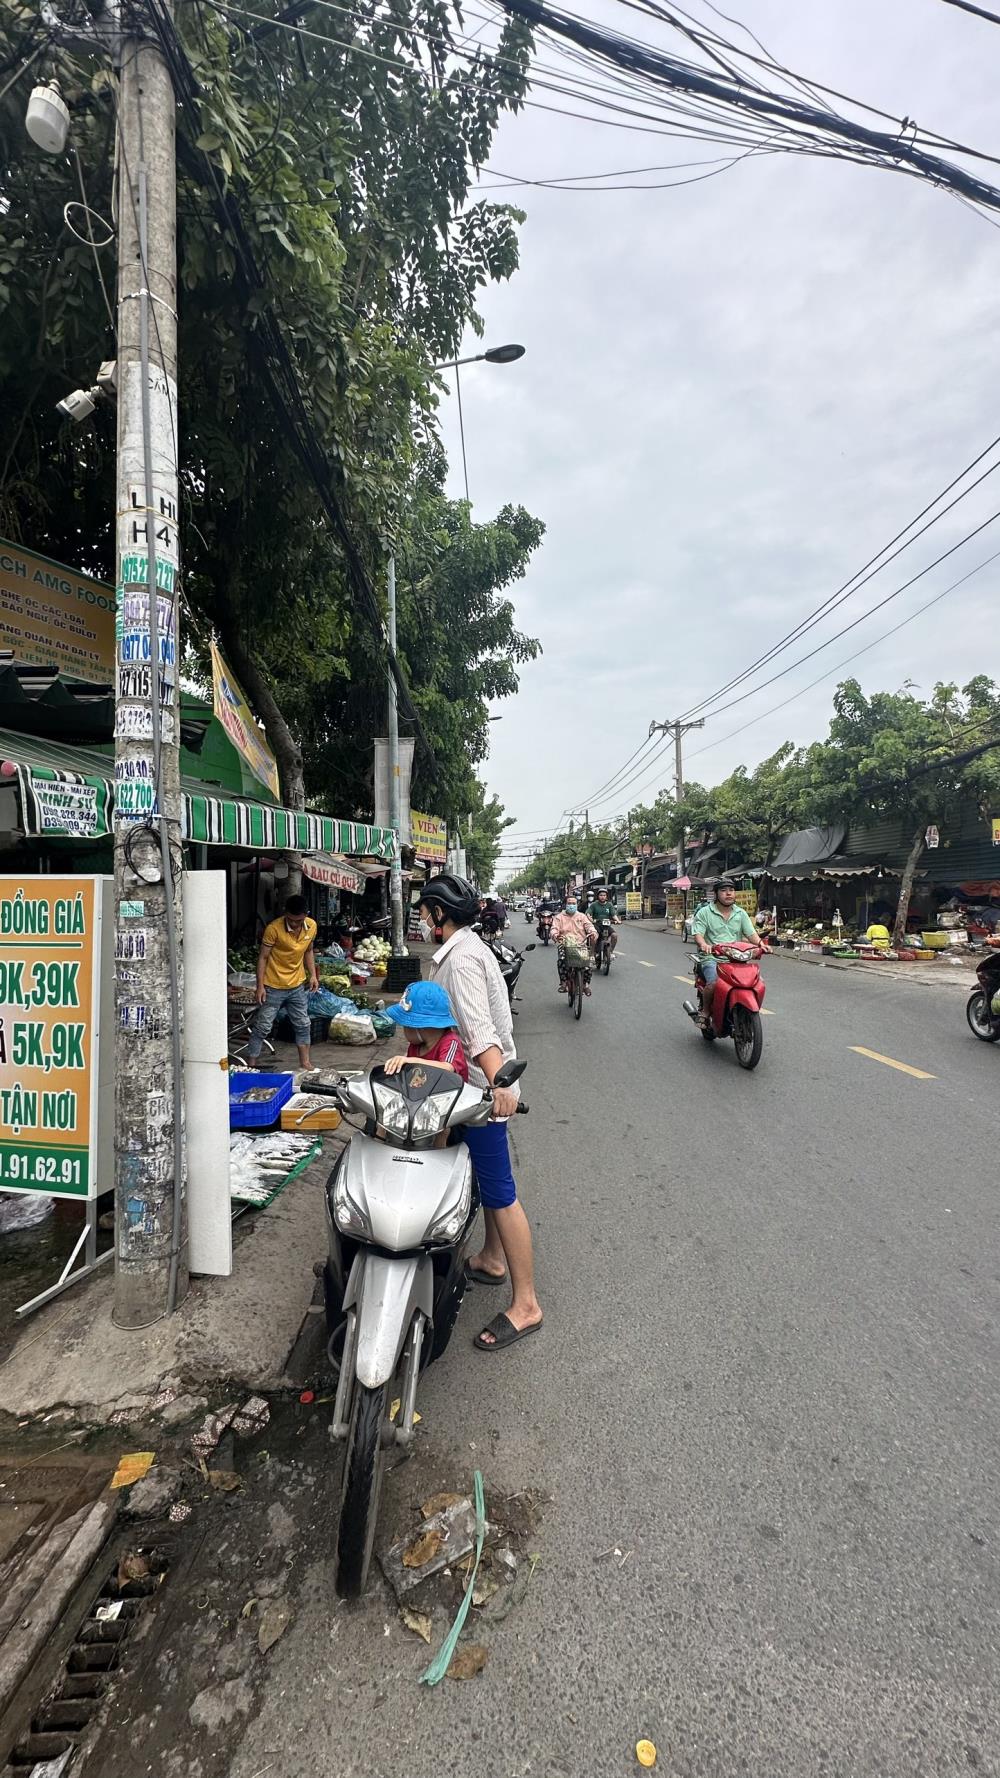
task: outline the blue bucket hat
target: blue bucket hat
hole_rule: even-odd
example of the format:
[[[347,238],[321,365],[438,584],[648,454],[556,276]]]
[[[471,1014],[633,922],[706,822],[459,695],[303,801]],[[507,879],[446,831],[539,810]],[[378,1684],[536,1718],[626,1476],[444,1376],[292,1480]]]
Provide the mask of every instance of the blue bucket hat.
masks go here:
[[[386,1009],[387,1016],[402,1028],[437,1028],[446,1029],[456,1024],[454,1011],[448,994],[439,984],[429,981],[418,981],[408,986],[398,1003]]]

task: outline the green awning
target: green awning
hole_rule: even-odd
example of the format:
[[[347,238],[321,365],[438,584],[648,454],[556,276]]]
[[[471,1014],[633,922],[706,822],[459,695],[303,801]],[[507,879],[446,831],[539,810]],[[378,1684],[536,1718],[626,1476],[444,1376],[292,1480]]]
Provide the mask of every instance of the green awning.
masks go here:
[[[113,761],[109,754],[0,729],[0,781],[15,774],[20,791],[23,830],[30,837],[99,840],[113,833]],[[395,851],[393,830],[311,811],[299,812],[245,799],[185,776],[183,780],[182,838],[193,843],[261,851],[335,852],[390,861]]]

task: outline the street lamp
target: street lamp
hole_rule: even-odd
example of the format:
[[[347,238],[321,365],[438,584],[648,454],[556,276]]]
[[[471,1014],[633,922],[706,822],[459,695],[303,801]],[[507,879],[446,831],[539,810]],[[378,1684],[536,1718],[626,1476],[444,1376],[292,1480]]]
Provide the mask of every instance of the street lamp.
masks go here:
[[[395,560],[392,554],[388,564],[388,635],[390,651],[388,687],[389,823],[395,835],[394,856],[390,866],[391,962],[385,985],[392,991],[406,986],[406,961],[403,957],[405,936],[400,851],[401,812],[397,691],[393,668],[396,645],[396,589]],[[469,503],[469,490],[459,369],[461,365],[483,361],[498,364],[514,362],[525,355],[525,347],[514,342],[485,350],[472,357],[439,365],[434,369],[455,368],[466,499]]]

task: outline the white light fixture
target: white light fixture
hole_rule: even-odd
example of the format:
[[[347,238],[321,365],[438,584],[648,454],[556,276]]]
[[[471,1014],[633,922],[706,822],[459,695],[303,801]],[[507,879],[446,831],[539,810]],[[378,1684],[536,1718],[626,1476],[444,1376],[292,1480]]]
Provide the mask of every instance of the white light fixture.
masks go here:
[[[33,142],[44,151],[51,154],[61,154],[65,148],[69,131],[70,115],[69,110],[55,83],[36,85],[29,98],[25,122],[26,131]]]

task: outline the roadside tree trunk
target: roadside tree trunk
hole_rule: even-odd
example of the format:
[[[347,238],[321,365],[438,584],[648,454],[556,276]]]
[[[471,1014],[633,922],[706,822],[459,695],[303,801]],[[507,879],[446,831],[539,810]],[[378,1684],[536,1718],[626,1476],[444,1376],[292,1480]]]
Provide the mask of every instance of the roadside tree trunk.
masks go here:
[[[924,849],[925,841],[926,823],[922,823],[914,836],[901,880],[899,897],[892,936],[893,947],[897,948],[905,942],[906,925],[915,873]]]
[[[218,627],[224,653],[256,712],[263,721],[278,765],[283,805],[298,812],[305,809],[304,773],[301,749],[284,718],[269,682],[240,636],[238,627],[228,625],[223,618]],[[302,880],[302,854],[298,851],[285,853],[289,864],[288,895],[300,893]]]

